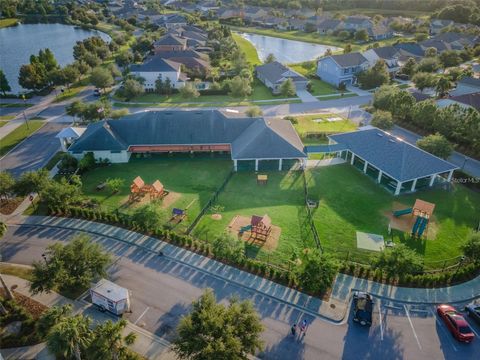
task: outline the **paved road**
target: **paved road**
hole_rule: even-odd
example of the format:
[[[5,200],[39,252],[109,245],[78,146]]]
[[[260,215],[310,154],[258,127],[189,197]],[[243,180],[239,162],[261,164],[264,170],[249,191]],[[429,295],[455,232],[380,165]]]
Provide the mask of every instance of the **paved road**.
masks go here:
[[[457,152],[453,152],[451,156],[447,159],[452,163],[463,169],[467,173],[477,178],[476,181],[480,183],[480,161],[474,159]],[[402,128],[396,125],[391,131],[394,135],[402,138],[406,141],[410,143],[415,144],[417,140],[423,137],[408,130]]]
[[[459,344],[453,340],[443,324],[433,315],[431,307],[414,307],[387,303],[377,300],[374,315],[375,323],[370,329],[360,328],[349,319],[344,325],[334,325],[305,314],[286,305],[204,273],[166,257],[162,257],[103,237],[94,238],[117,257],[109,272],[115,282],[132,290],[133,313],[128,316],[130,321],[168,339],[172,339],[173,331],[180,317],[188,311],[191,301],[199,296],[206,287],[213,288],[218,299],[224,302],[232,295],[251,299],[261,316],[265,329],[263,337],[267,349],[258,356],[263,359],[397,359],[475,359],[480,351],[480,340],[468,345]],[[40,260],[46,246],[55,242],[67,240],[75,233],[70,230],[19,226],[10,228],[0,244],[0,252],[3,261],[26,264]],[[295,339],[288,334],[291,323],[302,321],[305,317],[310,324],[304,340]],[[480,334],[480,327],[475,325],[475,331]]]
[[[3,171],[8,171],[16,178],[26,171],[33,171],[42,168],[55,153],[60,150],[60,145],[59,141],[55,136],[60,130],[69,125],[65,123],[54,123],[52,122],[45,125],[36,132],[33,135],[22,142],[15,148],[2,158],[0,160],[0,169]]]

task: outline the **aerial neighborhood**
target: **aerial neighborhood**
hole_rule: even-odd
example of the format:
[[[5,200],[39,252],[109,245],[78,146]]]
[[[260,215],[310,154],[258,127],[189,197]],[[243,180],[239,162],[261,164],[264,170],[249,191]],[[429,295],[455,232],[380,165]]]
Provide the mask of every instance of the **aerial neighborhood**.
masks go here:
[[[80,0],[5,0],[0,3],[0,359],[192,359],[347,359],[478,359],[480,343],[480,0]]]

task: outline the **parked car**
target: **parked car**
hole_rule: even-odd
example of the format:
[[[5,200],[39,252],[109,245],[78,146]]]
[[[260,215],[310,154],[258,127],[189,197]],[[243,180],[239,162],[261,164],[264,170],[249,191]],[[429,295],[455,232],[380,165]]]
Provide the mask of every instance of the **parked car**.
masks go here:
[[[480,323],[480,303],[471,303],[465,307],[465,309],[470,317],[475,320],[479,325]]]
[[[97,88],[95,88],[94,91],[94,96],[98,97],[101,96],[101,90]]]
[[[364,326],[369,326],[372,324],[373,304],[373,300],[370,294],[363,292],[355,292],[353,295],[353,309],[354,315],[353,320],[359,323]]]
[[[464,318],[453,306],[445,304],[437,306],[437,312],[444,322],[454,337],[459,341],[468,343],[472,341],[475,336],[472,330]]]

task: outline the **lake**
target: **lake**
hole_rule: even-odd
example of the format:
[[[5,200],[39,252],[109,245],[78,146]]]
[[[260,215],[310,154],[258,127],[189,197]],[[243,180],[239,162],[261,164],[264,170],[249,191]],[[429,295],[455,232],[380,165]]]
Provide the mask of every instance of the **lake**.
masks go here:
[[[32,54],[38,54],[39,50],[49,48],[54,54],[59,64],[63,66],[73,62],[73,46],[79,41],[92,36],[99,36],[109,41],[110,37],[106,34],[95,30],[86,30],[69,25],[59,24],[21,24],[17,26],[4,28],[0,29],[0,67],[5,74],[14,94],[24,90],[18,83],[18,76],[21,65],[29,63],[29,59]]]
[[[280,38],[249,33],[242,33],[241,36],[251,42],[257,50],[260,59],[264,61],[271,52],[278,61],[285,64],[292,63],[296,63],[313,60],[324,54],[328,48],[335,52],[342,49],[334,46],[316,44]]]

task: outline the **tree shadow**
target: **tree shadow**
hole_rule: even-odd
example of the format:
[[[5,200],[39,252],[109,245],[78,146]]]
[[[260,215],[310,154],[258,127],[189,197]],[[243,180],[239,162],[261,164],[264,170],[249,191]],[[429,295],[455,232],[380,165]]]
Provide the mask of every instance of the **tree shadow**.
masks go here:
[[[280,359],[297,360],[304,359],[305,353],[305,344],[302,338],[297,335],[295,337],[289,333],[279,342],[274,345],[265,348],[265,350],[256,355],[261,359]]]

